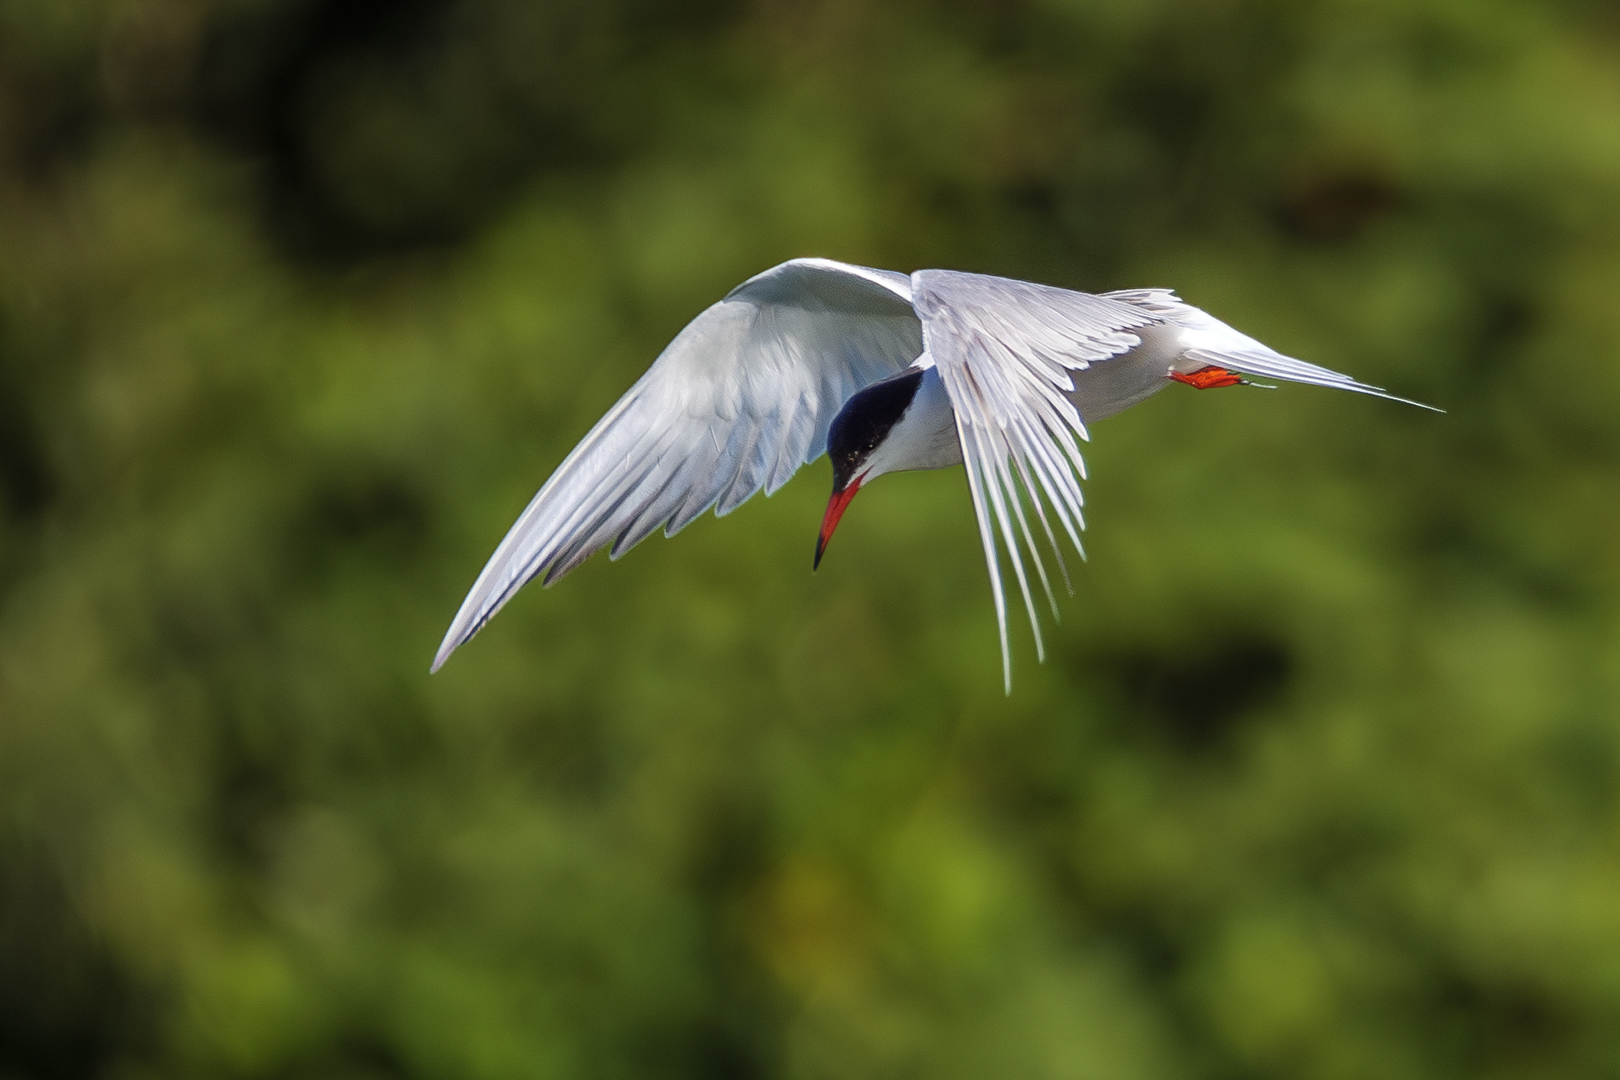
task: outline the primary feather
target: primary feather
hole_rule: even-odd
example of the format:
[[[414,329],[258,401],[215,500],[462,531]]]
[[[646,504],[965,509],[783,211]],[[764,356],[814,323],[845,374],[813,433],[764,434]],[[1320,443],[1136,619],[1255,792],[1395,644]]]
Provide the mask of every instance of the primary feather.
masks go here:
[[[640,379],[591,430],[529,503],[480,574],[453,621],[434,661],[433,670],[486,623],[522,585],[538,575],[549,584],[610,543],[616,557],[662,526],[670,536],[713,505],[724,515],[760,489],[773,493],[801,466],[824,453],[828,425],[849,396],[866,385],[902,371],[921,352],[921,327],[909,301],[910,279],[902,274],[807,258],[786,263],[749,280],[687,324]]]
[[[925,343],[954,406],[966,472],[990,578],[999,627],[1006,685],[1010,690],[1010,652],[997,535],[1005,545],[1034,632],[1038,657],[1044,658],[1044,644],[1015,529],[1033,560],[1055,614],[1050,583],[1022,507],[1027,494],[1056,553],[1056,543],[1042,504],[1048,502],[1078,548],[1083,499],[1079,483],[1085,469],[1075,437],[1087,438],[1083,417],[1067,396],[1075,391],[1074,373],[1138,347],[1142,339],[1134,330],[1161,322],[1153,313],[1107,298],[990,276],[927,269],[913,276],[913,302],[923,321]]]

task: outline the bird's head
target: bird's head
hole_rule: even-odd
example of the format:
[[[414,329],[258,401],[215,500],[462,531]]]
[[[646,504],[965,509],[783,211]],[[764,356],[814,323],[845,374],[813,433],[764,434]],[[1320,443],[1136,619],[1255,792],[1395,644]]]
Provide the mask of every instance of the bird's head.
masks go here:
[[[833,489],[819,534],[814,565],[818,567],[826,546],[846,509],[860,488],[878,475],[904,467],[894,454],[885,453],[885,444],[913,402],[923,378],[921,370],[909,370],[903,374],[865,388],[848,399],[829,427],[827,449],[833,468]]]

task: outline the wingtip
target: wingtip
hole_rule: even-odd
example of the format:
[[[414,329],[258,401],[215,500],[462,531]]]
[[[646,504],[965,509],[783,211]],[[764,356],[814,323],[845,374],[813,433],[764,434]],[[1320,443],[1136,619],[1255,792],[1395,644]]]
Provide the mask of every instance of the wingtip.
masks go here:
[[[429,671],[430,675],[436,674],[455,650],[459,643],[455,644],[446,641],[440,648],[431,664]]]
[[[459,647],[467,642],[478,630],[474,629],[471,634],[463,631],[458,620],[447,632],[436,653],[429,670],[429,674],[436,674]]]

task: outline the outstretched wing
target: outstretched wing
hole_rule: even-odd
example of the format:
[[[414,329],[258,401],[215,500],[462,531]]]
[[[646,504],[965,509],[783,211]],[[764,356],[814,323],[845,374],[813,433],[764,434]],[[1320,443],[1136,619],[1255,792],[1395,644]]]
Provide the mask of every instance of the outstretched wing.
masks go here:
[[[786,262],[745,282],[686,326],[640,379],[591,430],[537,493],[491,557],[459,610],[434,660],[435,672],[453,650],[473,636],[523,584],[541,573],[548,584],[609,543],[615,558],[662,526],[670,536],[712,506],[724,516],[763,487],[769,495],[824,451],[828,426],[846,399],[862,387],[902,372],[922,351],[922,330],[910,303],[910,279],[901,274],[813,258]]]
[[[1344,374],[1281,354],[1197,308],[1183,302],[1172,291],[1161,289],[1139,289],[1109,292],[1101,295],[1161,316],[1181,329],[1182,358],[1188,370],[1212,365],[1251,375],[1356,392],[1440,412],[1435,407],[1393,395],[1381,388],[1360,382]]]
[[[1075,437],[1088,438],[1082,418],[1067,396],[1075,387],[1070,373],[1129,351],[1142,342],[1135,330],[1164,323],[1161,315],[1117,300],[1009,279],[929,269],[912,275],[912,299],[923,326],[923,337],[952,402],[972,498],[987,561],[998,620],[1006,684],[1010,693],[1010,658],[1005,600],[996,535],[1004,542],[1030,618],[1039,656],[1044,657],[1044,645],[1015,530],[1032,557],[1056,617],[1050,582],[1024,512],[1020,488],[1027,494],[1062,569],[1062,559],[1044,504],[1048,502],[1069,538],[1080,548],[1083,463]]]

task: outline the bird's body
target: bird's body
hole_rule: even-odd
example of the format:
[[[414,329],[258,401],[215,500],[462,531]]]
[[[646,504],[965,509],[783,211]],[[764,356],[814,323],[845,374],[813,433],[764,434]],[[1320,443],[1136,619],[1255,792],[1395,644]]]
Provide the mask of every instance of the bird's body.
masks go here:
[[[909,275],[816,259],[798,259],[754,277],[694,319],[556,470],[510,530],[465,599],[434,661],[434,671],[529,579],[543,574],[548,584],[606,545],[616,557],[661,526],[669,536],[711,507],[723,516],[761,488],[770,493],[826,449],[834,461],[834,490],[817,547],[817,558],[855,492],[883,473],[965,464],[992,583],[1010,688],[1010,659],[998,547],[1005,545],[1041,651],[1040,631],[1019,544],[1030,553],[1049,598],[1052,592],[1024,506],[1057,551],[1053,519],[1079,548],[1083,467],[1076,440],[1088,438],[1086,424],[1114,414],[1179,381],[1201,387],[1237,384],[1242,373],[1390,397],[1380,389],[1276,352],[1162,290],[1132,290],[1096,295],[982,275],[929,269]]]

